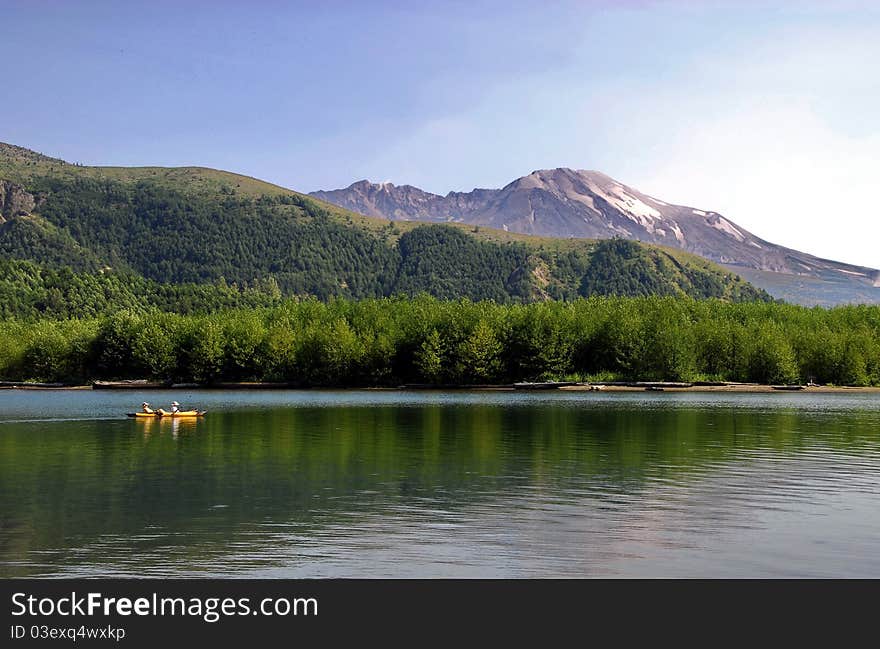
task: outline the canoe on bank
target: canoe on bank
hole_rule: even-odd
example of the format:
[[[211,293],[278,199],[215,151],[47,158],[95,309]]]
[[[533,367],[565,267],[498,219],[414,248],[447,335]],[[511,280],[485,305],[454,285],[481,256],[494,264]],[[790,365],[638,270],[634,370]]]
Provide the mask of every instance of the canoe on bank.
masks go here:
[[[544,390],[557,389],[563,387],[568,387],[577,385],[577,382],[519,382],[514,384],[514,388],[518,390]]]
[[[171,387],[171,383],[142,380],[123,380],[121,381],[95,381],[91,384],[93,389],[114,389],[118,390],[123,389],[137,390],[150,389],[166,389]]]
[[[138,418],[188,418],[201,417],[205,416],[207,411],[183,411],[175,413],[166,412],[162,410],[159,410],[153,413],[145,413],[141,412],[131,413],[127,413],[127,417]]]

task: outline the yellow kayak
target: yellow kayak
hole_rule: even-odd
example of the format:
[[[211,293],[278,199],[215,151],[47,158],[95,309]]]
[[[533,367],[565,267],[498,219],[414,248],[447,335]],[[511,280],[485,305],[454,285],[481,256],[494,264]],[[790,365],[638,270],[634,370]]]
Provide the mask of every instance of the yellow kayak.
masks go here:
[[[205,416],[206,411],[199,411],[195,410],[191,411],[182,411],[175,413],[167,412],[161,409],[160,409],[152,413],[145,413],[141,412],[131,413],[127,413],[127,417],[140,418],[189,418]]]

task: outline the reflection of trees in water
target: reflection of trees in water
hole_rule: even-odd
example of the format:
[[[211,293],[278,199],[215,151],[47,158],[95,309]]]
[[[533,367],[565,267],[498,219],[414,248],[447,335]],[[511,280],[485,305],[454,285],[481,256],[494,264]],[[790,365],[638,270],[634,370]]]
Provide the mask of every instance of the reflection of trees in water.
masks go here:
[[[0,562],[19,561],[31,550],[57,548],[81,547],[105,535],[134,535],[153,525],[171,534],[185,531],[188,550],[198,552],[202,544],[225,543],[239,530],[260,522],[296,522],[302,530],[334,524],[349,516],[379,514],[392,506],[430,502],[447,510],[515,493],[525,485],[562,493],[567,489],[588,490],[599,498],[639,492],[649,480],[664,479],[683,482],[757,450],[796,455],[805,449],[826,448],[853,454],[878,452],[877,412],[816,414],[785,411],[674,408],[642,409],[604,404],[598,407],[421,406],[275,409],[263,412],[214,413],[203,421],[76,422],[5,427],[0,442]]]

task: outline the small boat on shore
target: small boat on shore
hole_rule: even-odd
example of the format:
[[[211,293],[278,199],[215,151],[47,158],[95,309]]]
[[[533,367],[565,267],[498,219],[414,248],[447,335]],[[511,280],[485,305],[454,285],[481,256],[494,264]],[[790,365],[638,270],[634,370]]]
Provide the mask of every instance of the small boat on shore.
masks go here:
[[[103,381],[93,381],[92,388],[96,390],[102,389],[105,390],[123,390],[166,389],[171,387],[171,383],[163,382],[142,380]]]
[[[557,389],[563,387],[568,387],[578,385],[576,382],[567,381],[569,382],[515,382],[513,387],[517,390],[546,390]]]
[[[61,383],[29,382],[0,381],[0,389],[10,388],[9,389],[15,388],[26,389],[53,389],[69,387],[69,384]]]
[[[806,386],[800,385],[771,385],[770,387],[775,390],[792,391],[804,390]]]

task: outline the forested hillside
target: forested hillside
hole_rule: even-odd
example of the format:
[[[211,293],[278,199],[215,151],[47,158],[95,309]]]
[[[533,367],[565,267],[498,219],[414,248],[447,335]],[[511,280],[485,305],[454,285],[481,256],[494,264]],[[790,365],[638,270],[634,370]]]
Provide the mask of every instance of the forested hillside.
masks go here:
[[[18,318],[32,321],[39,318],[87,318],[123,310],[143,312],[155,309],[183,314],[207,313],[225,308],[269,306],[278,304],[281,299],[280,289],[270,280],[253,282],[241,287],[224,283],[208,284],[162,284],[134,274],[109,271],[95,272],[77,272],[65,267],[58,268],[41,266],[32,262],[0,259],[0,318]]]
[[[538,238],[469,226],[391,222],[360,216],[258,180],[207,169],[101,168],[74,165],[0,144],[0,380],[83,381],[98,378],[151,378],[166,381],[278,380],[307,385],[394,385],[402,382],[477,383],[556,378],[697,379],[784,382],[803,380],[859,385],[880,383],[880,311],[875,308],[807,309],[771,303],[768,295],[714,264],[680,251],[623,240],[594,241]]]
[[[451,192],[443,197],[409,185],[397,186],[389,182],[376,184],[363,180],[339,190],[313,192],[311,196],[372,217],[435,223],[453,222],[545,237],[607,239],[616,237],[688,251],[730,267],[776,297],[802,304],[880,303],[880,270],[823,259],[764,240],[716,212],[661,201],[596,171],[555,168],[535,171],[498,189],[481,188],[468,192]]]
[[[525,302],[604,294],[633,295],[661,294],[740,301],[769,299],[767,295],[719,267],[686,253],[621,241],[601,242],[542,239],[459,226],[394,223],[353,214],[285,189],[245,177],[207,169],[105,168],[72,165],[9,145],[0,145],[0,176],[6,196],[0,216],[0,260],[31,262],[0,284],[3,295],[16,296],[2,307],[4,314],[27,316],[36,314],[89,315],[125,307],[155,307],[186,312],[269,301],[277,296],[356,299],[425,293],[441,298]],[[107,299],[86,295],[99,287]],[[74,272],[59,280],[61,268]]]

